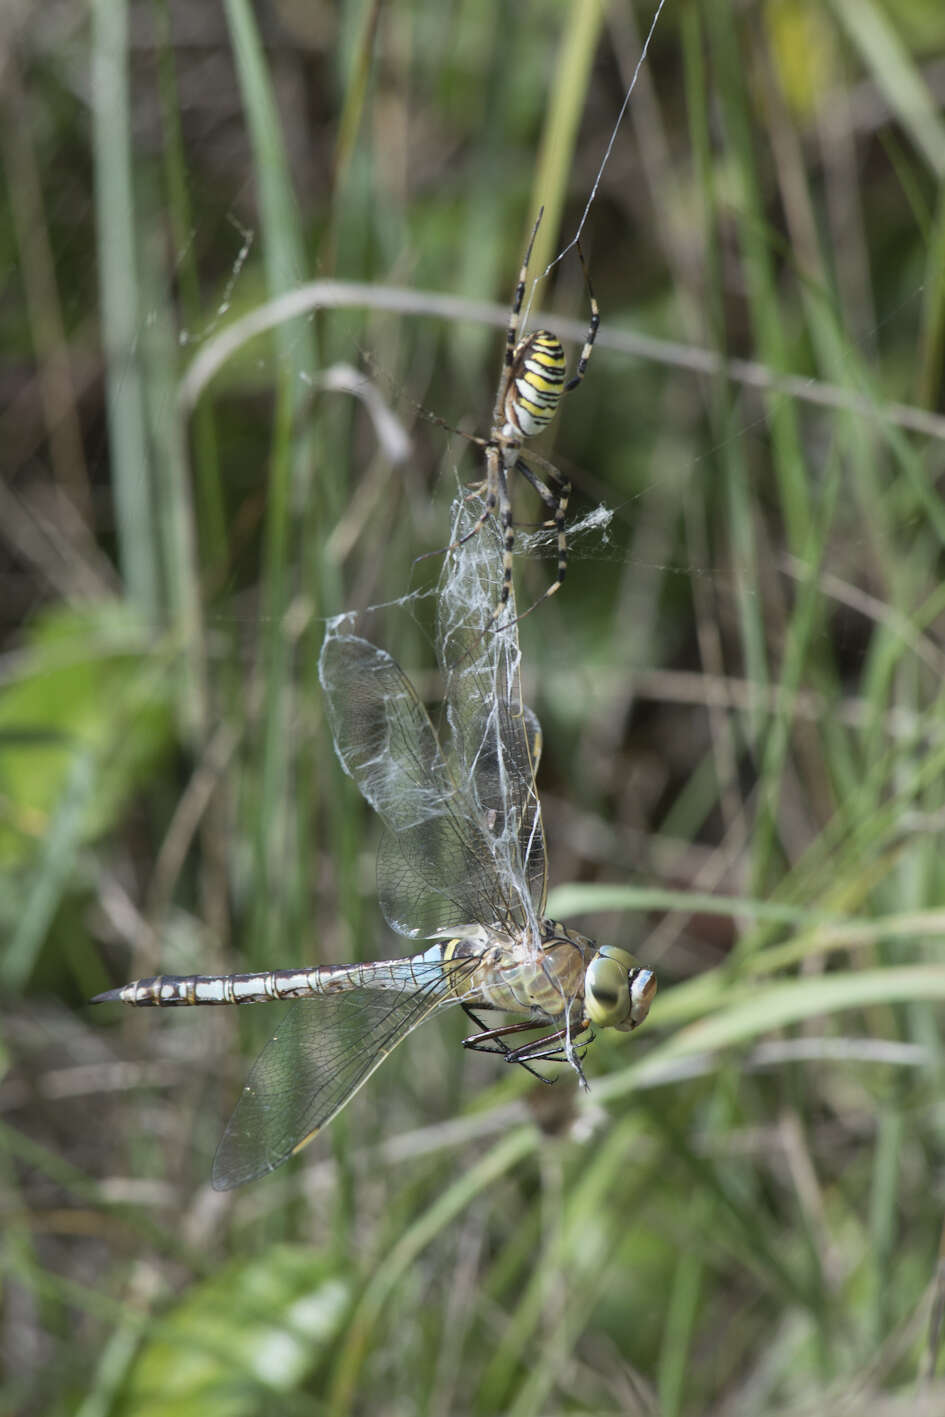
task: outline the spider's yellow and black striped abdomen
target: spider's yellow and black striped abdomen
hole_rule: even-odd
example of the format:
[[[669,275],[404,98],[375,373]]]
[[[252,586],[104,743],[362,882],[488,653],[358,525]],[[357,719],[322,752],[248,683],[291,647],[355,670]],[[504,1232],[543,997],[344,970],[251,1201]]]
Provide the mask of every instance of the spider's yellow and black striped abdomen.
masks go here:
[[[558,591],[566,577],[568,553],[565,519],[571,490],[569,481],[542,458],[530,458],[524,451],[525,443],[544,431],[553,419],[563,394],[573,392],[583,381],[598,330],[600,316],[579,240],[576,244],[590,307],[590,321],[575,372],[567,379],[565,352],[557,335],[541,329],[519,340],[518,336],[530,258],[542,215],[539,211],[520,270],[506,331],[503,364],[495,399],[489,438],[469,438],[484,450],[485,476],[479,489],[483,494],[483,510],[472,527],[450,550],[477,534],[493,514],[501,525],[503,540],[503,573],[501,594],[492,619],[496,623],[510,599],[515,533],[508,477],[516,468],[538,494],[546,510],[545,528],[555,529],[557,537],[557,572],[555,580],[524,615]],[[544,469],[544,481],[536,474],[532,461]]]
[[[506,422],[524,438],[534,437],[545,429],[554,417],[565,385],[566,361],[563,347],[558,337],[549,331],[538,330],[515,348],[506,397],[505,412]]]

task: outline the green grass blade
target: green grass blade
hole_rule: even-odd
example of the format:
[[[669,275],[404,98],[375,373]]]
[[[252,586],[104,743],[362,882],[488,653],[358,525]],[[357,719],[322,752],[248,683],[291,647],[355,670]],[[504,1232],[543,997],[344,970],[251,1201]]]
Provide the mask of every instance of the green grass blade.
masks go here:
[[[95,194],[102,331],[107,370],[107,401],[120,565],[129,596],[147,622],[156,623],[160,593],[160,579],[155,553],[158,541],[153,522],[151,474],[141,373],[135,351],[144,313],[139,307],[135,207],[128,82],[128,8],[125,0],[95,0],[92,7],[93,67],[91,84],[95,162]]]

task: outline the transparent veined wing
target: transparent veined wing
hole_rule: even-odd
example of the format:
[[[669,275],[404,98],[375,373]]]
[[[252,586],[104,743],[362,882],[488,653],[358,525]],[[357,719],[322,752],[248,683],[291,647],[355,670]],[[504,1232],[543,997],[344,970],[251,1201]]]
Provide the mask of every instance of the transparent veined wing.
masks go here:
[[[455,773],[470,784],[479,817],[489,823],[489,844],[499,879],[513,883],[517,906],[512,915],[513,923],[535,925],[544,916],[547,866],[540,802],[534,780],[542,737],[536,716],[529,708],[500,693],[494,697],[484,690],[480,678],[460,668],[451,674],[446,708],[450,729],[450,749],[455,755]]]
[[[497,713],[490,724],[481,714],[483,736],[478,753],[460,751],[452,741],[445,752],[427,712],[410,682],[390,655],[357,636],[346,634],[335,621],[328,627],[318,666],[339,761],[388,827],[378,853],[378,892],[385,918],[400,933],[412,938],[439,935],[468,924],[527,923],[544,893],[544,851],[533,781],[534,809],[520,815],[521,787],[496,770],[507,754],[497,749],[497,736],[512,731],[507,715]],[[530,875],[522,868],[519,838],[525,820],[531,854]],[[526,722],[538,723],[520,711],[513,730],[522,736],[524,760],[529,763]],[[516,749],[515,762],[521,764],[523,755]]]
[[[472,785],[479,812],[491,822],[492,847],[500,876],[514,880],[526,904],[522,923],[537,928],[544,911],[547,867],[540,806],[535,781],[541,738],[537,717],[524,705],[520,677],[521,656],[513,591],[509,594],[507,623],[498,624],[493,615],[502,586],[502,539],[493,518],[473,534],[478,519],[466,500],[460,501],[453,529],[453,545],[448,554],[438,586],[436,644],[438,661],[446,677],[446,712],[450,730],[449,745],[457,778]]]
[[[333,1119],[402,1040],[440,1006],[457,1002],[456,989],[469,988],[480,961],[474,958],[446,964],[421,957],[403,961],[403,989],[356,987],[294,1001],[254,1065],[216,1153],[212,1170],[212,1186],[218,1190],[230,1189],[269,1173],[296,1153]]]

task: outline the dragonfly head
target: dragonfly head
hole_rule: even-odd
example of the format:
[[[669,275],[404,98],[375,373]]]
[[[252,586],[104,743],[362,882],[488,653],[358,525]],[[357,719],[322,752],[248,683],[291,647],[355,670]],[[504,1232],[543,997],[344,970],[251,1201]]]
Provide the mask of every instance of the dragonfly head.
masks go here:
[[[638,960],[628,952],[614,946],[603,946],[593,958],[586,972],[584,997],[586,1014],[590,1022],[601,1027],[615,1027],[624,1031],[632,1030],[645,1020],[657,989],[657,979],[652,971],[641,966]]]

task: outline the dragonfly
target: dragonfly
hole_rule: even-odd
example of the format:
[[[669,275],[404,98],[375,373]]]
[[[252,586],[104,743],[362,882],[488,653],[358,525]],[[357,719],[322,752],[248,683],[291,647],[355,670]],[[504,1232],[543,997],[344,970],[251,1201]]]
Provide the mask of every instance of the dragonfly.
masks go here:
[[[224,1191],[269,1173],[302,1149],[326,1127],[398,1045],[423,1022],[446,1007],[461,1006],[477,1031],[462,1041],[468,1049],[496,1054],[535,1073],[535,1063],[569,1063],[586,1088],[581,1061],[595,1029],[635,1030],[647,1016],[658,985],[654,974],[622,947],[601,945],[545,915],[547,860],[535,774],[542,746],[538,718],[520,701],[517,634],[483,637],[480,626],[490,621],[494,586],[482,582],[481,561],[464,583],[454,572],[439,600],[438,657],[448,676],[444,726],[439,733],[408,677],[388,653],[352,631],[345,616],[328,624],[318,671],[338,759],[384,824],[376,865],[379,902],[387,922],[403,937],[424,940],[427,948],[404,959],[225,975],[163,976],[141,979],[99,995],[92,1001],[163,1007],[297,1000],[257,1059],[216,1152],[211,1177],[213,1188]],[[483,1016],[497,1013],[516,1017],[497,1024]],[[492,566],[501,575],[501,555]]]

